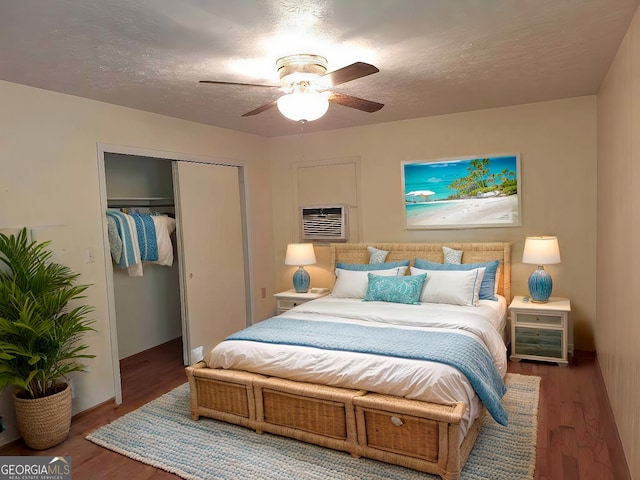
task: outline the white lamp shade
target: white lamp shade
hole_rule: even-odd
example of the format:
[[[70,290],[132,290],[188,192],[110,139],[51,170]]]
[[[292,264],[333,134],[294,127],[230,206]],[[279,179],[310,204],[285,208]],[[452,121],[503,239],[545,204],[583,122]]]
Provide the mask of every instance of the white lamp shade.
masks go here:
[[[288,244],[285,259],[285,264],[298,266],[311,265],[316,263],[316,257],[312,243],[299,243],[295,244]]]
[[[286,117],[295,121],[313,121],[323,116],[328,111],[329,103],[327,95],[308,88],[303,90],[295,88],[293,93],[281,96],[277,102],[278,110]]]
[[[558,240],[556,236],[540,236],[536,237],[526,237],[522,261],[523,263],[528,264],[542,265],[557,264],[561,262]]]

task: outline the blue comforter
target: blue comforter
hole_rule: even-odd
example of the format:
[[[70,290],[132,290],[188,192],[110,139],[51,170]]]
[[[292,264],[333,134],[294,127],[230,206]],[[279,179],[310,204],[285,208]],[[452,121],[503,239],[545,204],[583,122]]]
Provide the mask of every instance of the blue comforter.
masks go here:
[[[507,414],[502,405],[501,398],[506,392],[506,388],[485,347],[469,336],[452,332],[424,331],[420,330],[365,326],[332,322],[303,320],[275,317],[261,322],[229,336],[226,340],[238,340],[302,346],[322,349],[365,353],[411,359],[440,362],[455,367],[465,375],[481,400],[494,419],[503,426],[508,424]]]

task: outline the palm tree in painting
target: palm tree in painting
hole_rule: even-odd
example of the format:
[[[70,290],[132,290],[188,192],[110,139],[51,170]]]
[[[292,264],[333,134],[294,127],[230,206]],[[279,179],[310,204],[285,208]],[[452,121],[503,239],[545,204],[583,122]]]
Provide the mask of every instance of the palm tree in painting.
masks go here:
[[[470,162],[470,166],[466,168],[470,173],[470,177],[476,184],[478,188],[483,188],[487,187],[487,183],[486,178],[489,173],[490,160],[488,157],[483,159],[475,159]]]
[[[497,174],[490,171],[491,160],[488,158],[470,160],[467,170],[469,173],[467,176],[454,179],[449,185],[448,188],[456,192],[448,198],[459,198],[467,196],[471,196],[493,190],[498,190],[504,195],[511,195],[517,193],[517,183],[515,177],[515,172],[511,171],[506,168]]]

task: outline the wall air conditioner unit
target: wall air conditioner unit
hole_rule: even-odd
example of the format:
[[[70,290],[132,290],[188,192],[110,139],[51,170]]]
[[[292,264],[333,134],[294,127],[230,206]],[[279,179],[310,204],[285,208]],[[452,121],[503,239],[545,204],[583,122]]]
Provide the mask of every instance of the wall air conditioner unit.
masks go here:
[[[347,205],[320,205],[316,206],[307,206],[301,208],[302,222],[302,240],[320,242],[324,241],[329,242],[346,242],[348,238],[347,209]]]

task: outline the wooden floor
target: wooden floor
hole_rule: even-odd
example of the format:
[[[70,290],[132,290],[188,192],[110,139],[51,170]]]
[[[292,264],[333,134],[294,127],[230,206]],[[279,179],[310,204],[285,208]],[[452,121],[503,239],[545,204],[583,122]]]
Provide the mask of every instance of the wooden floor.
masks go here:
[[[588,352],[577,352],[569,367],[564,367],[538,362],[509,362],[508,372],[541,376],[541,386],[538,425],[537,457],[535,480],[631,480],[595,354]]]
[[[555,365],[531,362],[509,363],[509,372],[542,376],[539,416],[536,475],[536,480],[631,480],[628,471],[594,354],[578,352],[569,368],[561,368]],[[178,477],[127,458],[91,443],[84,438],[88,433],[185,382],[186,378],[182,363],[181,342],[177,340],[122,361],[123,405],[106,404],[74,417],[69,438],[60,445],[44,451],[31,451],[20,441],[0,449],[0,455],[70,455],[72,459],[73,478],[81,480],[102,479],[174,479]]]

